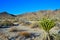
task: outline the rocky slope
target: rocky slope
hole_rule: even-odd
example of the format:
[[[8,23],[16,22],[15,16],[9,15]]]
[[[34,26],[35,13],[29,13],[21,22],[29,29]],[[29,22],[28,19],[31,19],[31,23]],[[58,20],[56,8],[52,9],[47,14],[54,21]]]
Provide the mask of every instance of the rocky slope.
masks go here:
[[[0,15],[0,17],[4,16],[4,17],[8,16],[13,17],[17,17],[15,16],[16,15],[10,14],[7,12],[1,12]]]
[[[18,15],[9,14],[8,12],[1,12],[0,15],[0,19],[14,19],[14,18],[18,20],[19,19],[25,19],[31,21],[36,21],[43,17],[49,16],[51,19],[51,17],[55,18],[60,19],[60,15],[59,17],[60,13],[60,10],[40,10],[42,11],[30,12]]]
[[[31,12],[32,13],[22,14],[22,15],[13,15],[6,12],[2,12],[2,13],[0,13],[0,17],[1,19],[9,19],[10,20],[10,19],[14,19],[15,20],[15,19],[19,19],[19,21],[16,22],[20,24],[16,26],[12,26],[8,28],[0,28],[0,40],[45,40],[43,39],[45,34],[46,35],[44,30],[43,30],[37,26],[37,20],[39,20],[40,18],[48,16],[49,18],[54,18],[55,19],[56,18],[56,19],[59,19],[59,21],[57,21],[56,26],[50,30],[50,33],[52,36],[53,34],[57,34],[58,36],[56,36],[60,40],[59,38],[60,38],[60,10],[54,10],[53,12],[52,10],[43,10],[43,11],[38,11],[38,12]],[[27,20],[29,20],[28,22]],[[21,21],[20,23],[19,21]],[[35,25],[34,23],[36,23]],[[32,24],[30,25],[30,24]],[[11,20],[12,21],[12,20]],[[59,38],[58,37],[59,37]]]
[[[0,40],[44,40],[43,37],[44,39],[44,35],[46,35],[44,30],[41,29],[37,27],[38,28],[32,28],[28,26],[17,25],[19,26],[15,26],[8,28],[0,28]],[[57,24],[56,27],[55,27],[50,30],[50,34],[52,35],[53,33],[56,34],[60,34],[59,31],[60,33],[60,28],[58,26],[57,28]],[[27,36],[26,34],[27,32]]]
[[[16,16],[12,14],[10,14],[7,12],[1,12],[0,15],[0,19],[4,19],[2,20],[7,19],[14,19]]]
[[[51,19],[51,17],[60,18],[59,14],[60,16],[60,10],[53,10],[55,11],[49,10],[41,10],[43,11],[32,12],[20,15],[17,15],[17,18],[29,20],[34,20],[32,21],[37,20],[38,20],[43,17],[46,17],[48,15]]]

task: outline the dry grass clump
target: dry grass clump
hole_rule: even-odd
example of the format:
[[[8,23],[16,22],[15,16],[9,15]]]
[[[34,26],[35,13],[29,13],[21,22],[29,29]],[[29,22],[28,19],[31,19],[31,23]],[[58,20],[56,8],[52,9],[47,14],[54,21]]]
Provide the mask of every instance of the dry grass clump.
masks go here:
[[[1,21],[0,26],[14,26],[14,24],[10,21],[6,20],[2,22]]]
[[[33,28],[37,28],[39,26],[38,23],[33,23],[28,27]]]
[[[7,37],[4,33],[0,33],[0,39],[4,40],[8,40],[8,35]]]
[[[20,32],[19,35],[25,37],[30,37],[32,35],[28,32]]]
[[[9,28],[9,32],[17,32],[19,30],[17,28],[13,27],[10,29]]]

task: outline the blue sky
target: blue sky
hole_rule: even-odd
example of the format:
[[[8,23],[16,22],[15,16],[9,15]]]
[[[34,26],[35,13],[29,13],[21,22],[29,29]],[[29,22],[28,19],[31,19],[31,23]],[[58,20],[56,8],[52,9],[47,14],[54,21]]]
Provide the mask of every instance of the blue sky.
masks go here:
[[[0,0],[0,12],[7,11],[8,13],[15,14],[22,14],[28,12],[32,12],[40,10],[52,10],[59,9],[60,7],[60,0]]]

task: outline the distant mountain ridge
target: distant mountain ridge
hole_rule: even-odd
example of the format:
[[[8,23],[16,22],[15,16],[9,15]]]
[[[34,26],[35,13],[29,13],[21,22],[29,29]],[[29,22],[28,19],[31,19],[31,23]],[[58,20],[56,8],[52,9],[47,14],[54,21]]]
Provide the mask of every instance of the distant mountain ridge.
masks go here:
[[[3,19],[5,18],[10,19],[17,18],[15,19],[20,19],[33,20],[38,20],[43,17],[46,17],[48,15],[50,18],[55,17],[57,18],[57,16],[60,20],[60,9],[58,10],[52,10],[54,11],[50,10],[43,10],[35,12],[31,12],[23,14],[16,15],[10,14],[7,12],[1,12],[0,14],[0,18],[4,18]]]
[[[9,15],[15,17],[16,17],[16,15],[10,14],[7,12],[1,12],[0,15]]]
[[[7,12],[1,12],[0,14],[0,18],[12,18],[16,17],[16,15],[10,14]]]
[[[48,15],[50,18],[55,17],[56,19],[56,17],[60,18],[60,10],[53,10],[55,11],[49,10],[40,10],[42,11],[32,12],[20,15],[17,16],[17,18],[30,20],[38,20],[43,17],[46,17]]]

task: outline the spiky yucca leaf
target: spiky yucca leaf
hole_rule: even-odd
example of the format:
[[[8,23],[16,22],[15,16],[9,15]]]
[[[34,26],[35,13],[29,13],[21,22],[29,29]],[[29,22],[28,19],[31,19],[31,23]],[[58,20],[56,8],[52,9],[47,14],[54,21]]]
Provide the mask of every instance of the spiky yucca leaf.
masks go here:
[[[44,30],[48,32],[49,32],[49,30],[55,26],[55,21],[51,19],[47,18],[42,18],[44,19],[41,19],[39,23]]]

